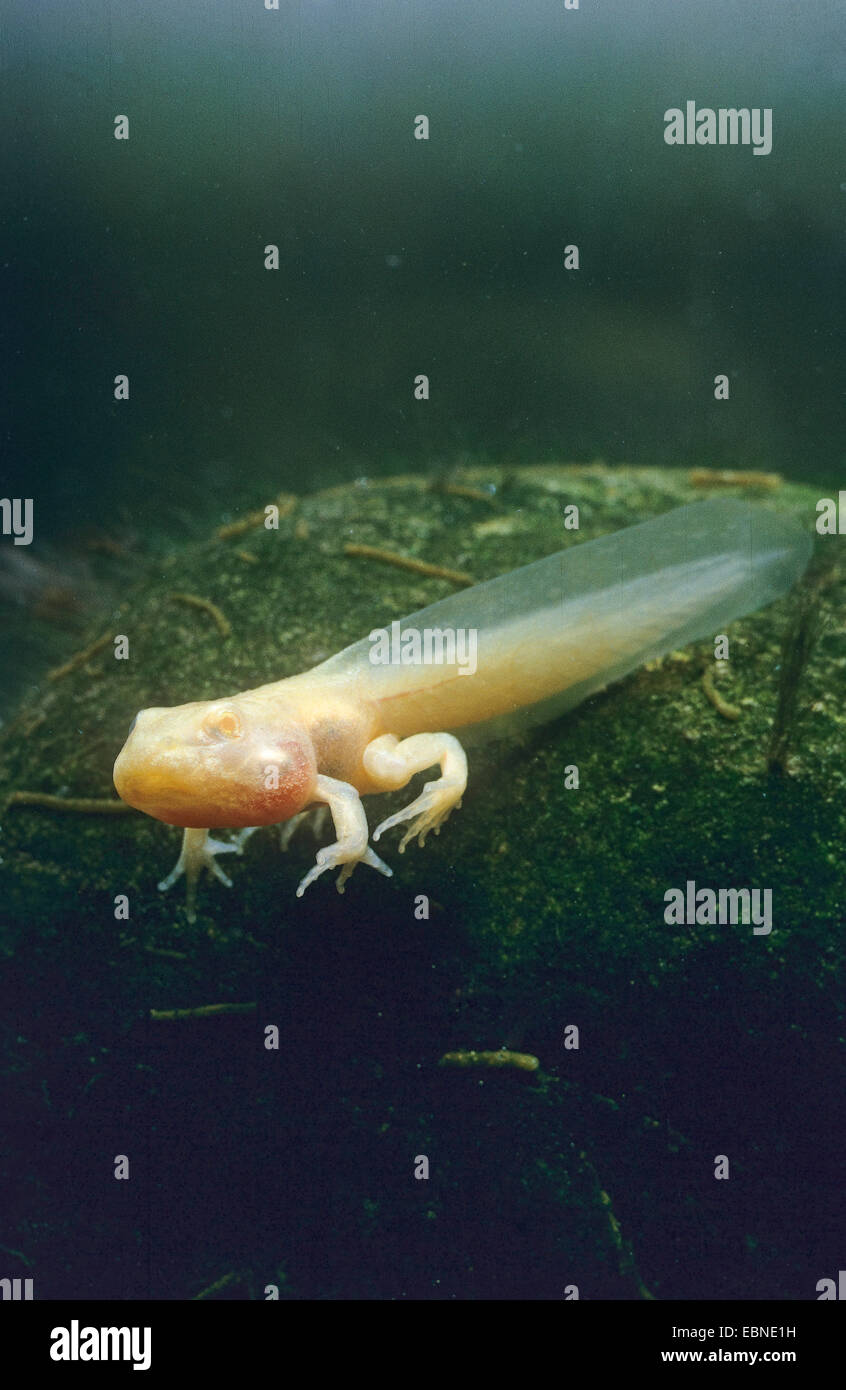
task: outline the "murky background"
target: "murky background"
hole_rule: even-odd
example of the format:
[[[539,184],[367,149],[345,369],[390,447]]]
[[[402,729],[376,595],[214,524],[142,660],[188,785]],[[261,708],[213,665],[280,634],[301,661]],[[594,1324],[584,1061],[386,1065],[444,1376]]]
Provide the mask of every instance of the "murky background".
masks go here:
[[[77,0],[11,1],[2,40],[5,356],[4,488],[36,494],[41,539],[88,525],[170,529],[278,486],[312,487],[360,473],[443,466],[465,451],[515,461],[564,457],[772,468],[822,481],[835,478],[843,440],[842,249],[846,187],[841,125],[846,48],[835,5],[722,1],[705,6],[589,0],[572,12],[560,1],[454,0],[310,0],[268,13],[258,1],[114,4]],[[773,153],[762,158],[747,148],[671,148],[663,142],[663,112],[692,98],[701,106],[772,107]],[[731,376],[731,403],[713,402],[713,375]],[[115,373],[130,374],[131,402],[111,400]],[[429,403],[412,399],[415,373],[431,376]],[[429,142],[413,139],[413,118],[423,112],[432,123]],[[579,244],[581,270],[564,270],[564,245]],[[263,247],[279,245],[279,272],[263,269]],[[113,139],[113,118],[130,116],[130,141]]]

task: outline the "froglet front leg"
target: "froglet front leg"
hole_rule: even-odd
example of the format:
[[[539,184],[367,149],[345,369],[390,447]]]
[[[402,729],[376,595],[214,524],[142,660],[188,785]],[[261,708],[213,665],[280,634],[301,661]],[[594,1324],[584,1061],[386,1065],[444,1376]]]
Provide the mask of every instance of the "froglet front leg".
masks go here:
[[[343,893],[345,884],[358,862],[364,862],[389,878],[393,871],[368,847],[368,829],[366,817],[358,792],[350,784],[319,774],[315,781],[316,798],[328,805],[338,838],[335,843],[318,851],[315,865],[301,881],[296,891],[297,897],[302,897],[307,887],[323,873],[339,864],[343,866],[336,883],[339,892]]]

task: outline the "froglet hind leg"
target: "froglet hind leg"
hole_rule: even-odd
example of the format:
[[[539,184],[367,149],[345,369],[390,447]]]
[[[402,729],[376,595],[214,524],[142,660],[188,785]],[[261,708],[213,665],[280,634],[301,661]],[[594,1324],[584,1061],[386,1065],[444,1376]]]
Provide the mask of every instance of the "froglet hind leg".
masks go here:
[[[372,741],[364,751],[363,762],[368,774],[381,790],[394,790],[406,785],[414,774],[436,764],[440,765],[442,777],[425,784],[419,796],[403,809],[385,819],[373,833],[374,843],[387,830],[405,821],[412,821],[399,844],[399,851],[403,852],[407,843],[416,836],[422,848],[429,831],[439,832],[439,827],[455,807],[460,805],[466,786],[468,773],[466,756],[460,743],[454,736],[443,733],[427,733],[412,736],[401,741],[394,735],[384,735]]]
[[[196,920],[196,885],[202,870],[206,869],[227,886],[231,888],[232,882],[216,861],[216,856],[225,853],[242,854],[244,841],[252,831],[252,827],[240,834],[235,841],[227,843],[211,838],[207,829],[185,828],[181,850],[176,864],[170,874],[158,884],[159,891],[166,891],[184,874],[186,881],[186,905],[188,921],[192,923]]]
[[[323,834],[325,823],[329,813],[329,806],[325,803],[317,803],[298,813],[285,822],[281,823],[278,828],[280,848],[285,851],[289,848],[290,842],[301,826],[308,828],[314,837],[318,838]]]
[[[366,818],[358,792],[350,784],[319,774],[315,780],[316,796],[330,808],[337,837],[337,842],[318,850],[315,865],[302,880],[297,889],[297,896],[301,898],[307,887],[326,871],[341,864],[341,872],[336,882],[337,890],[342,893],[346,882],[358,862],[365,863],[387,876],[392,876],[392,870],[368,847],[368,828]]]

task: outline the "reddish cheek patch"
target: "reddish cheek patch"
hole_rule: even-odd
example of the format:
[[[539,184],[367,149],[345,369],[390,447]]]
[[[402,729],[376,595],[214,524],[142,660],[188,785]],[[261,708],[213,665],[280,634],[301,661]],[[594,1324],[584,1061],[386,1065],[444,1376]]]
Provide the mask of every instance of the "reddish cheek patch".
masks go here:
[[[311,751],[299,743],[286,743],[264,751],[252,762],[250,785],[244,789],[244,810],[248,809],[252,824],[268,824],[288,819],[304,808],[312,798],[316,773],[315,761]]]

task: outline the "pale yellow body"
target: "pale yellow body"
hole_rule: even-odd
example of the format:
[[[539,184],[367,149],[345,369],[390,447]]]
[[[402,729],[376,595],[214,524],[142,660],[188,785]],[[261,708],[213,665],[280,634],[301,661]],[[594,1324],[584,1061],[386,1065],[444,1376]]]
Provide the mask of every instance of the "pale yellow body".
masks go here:
[[[402,821],[411,821],[399,849],[416,836],[421,844],[461,800],[467,781],[467,759],[457,738],[441,730],[485,723],[579,685],[614,664],[632,645],[632,628],[614,613],[604,622],[585,613],[562,630],[553,609],[476,632],[476,665],[472,673],[457,664],[373,664],[373,647],[360,643],[311,671],[221,700],[141,711],[114,768],[115,785],[124,801],[166,822],[185,827],[183,851],[173,877],[185,871],[193,903],[193,885],[202,866],[225,880],[213,856],[242,846],[243,839],[228,845],[208,839],[210,827],[249,828],[292,820],[313,803],[329,804],[339,841],[318,853],[317,864],[300,884],[299,894],[323,871],[342,864],[340,888],[359,860],[387,874],[391,872],[367,845],[367,823],[358,797],[403,787],[415,773],[439,763],[442,772],[408,807],[380,824],[372,839]],[[661,628],[664,616],[653,604],[648,626]]]
[[[188,883],[189,917],[193,920],[195,883],[202,867],[228,883],[214,856],[242,849],[245,837],[227,844],[209,838],[210,827],[246,827],[246,834],[261,825],[295,821],[313,804],[329,805],[339,840],[318,853],[316,865],[300,884],[298,895],[325,870],[340,864],[339,891],[360,860],[389,876],[391,871],[368,846],[368,830],[359,795],[402,788],[416,772],[438,763],[442,772],[405,811],[386,819],[373,836],[406,819],[413,821],[399,849],[415,834],[423,844],[428,830],[437,828],[461,798],[467,781],[467,762],[459,742],[448,734],[426,732],[400,738],[414,726],[421,692],[419,680],[413,680],[412,707],[404,710],[400,690],[377,688],[363,668],[354,679],[322,668],[222,700],[140,712],[114,768],[115,787],[126,802],[168,823],[185,827],[182,852],[174,872],[159,887],[168,887],[184,871]],[[437,688],[437,671],[425,668]]]
[[[163,889],[184,871],[192,909],[194,885],[203,866],[228,883],[214,856],[240,850],[244,837],[228,844],[208,839],[210,827],[245,828],[294,821],[313,804],[330,807],[338,840],[318,852],[316,864],[298,886],[298,895],[325,870],[340,865],[339,890],[359,861],[391,875],[370,847],[361,796],[401,788],[418,772],[438,764],[441,773],[407,806],[381,823],[372,839],[399,823],[409,822],[401,846],[438,828],[463,796],[467,779],[467,757],[452,731],[471,725],[492,725],[522,709],[535,719],[559,713],[651,658],[710,633],[786,591],[806,566],[811,543],[792,520],[744,503],[716,500],[678,509],[663,517],[564,551],[442,601],[391,626],[391,636],[379,630],[308,672],[223,699],[141,711],[115,764],[114,782],[122,799],[162,821],[185,828],[181,857]]]

